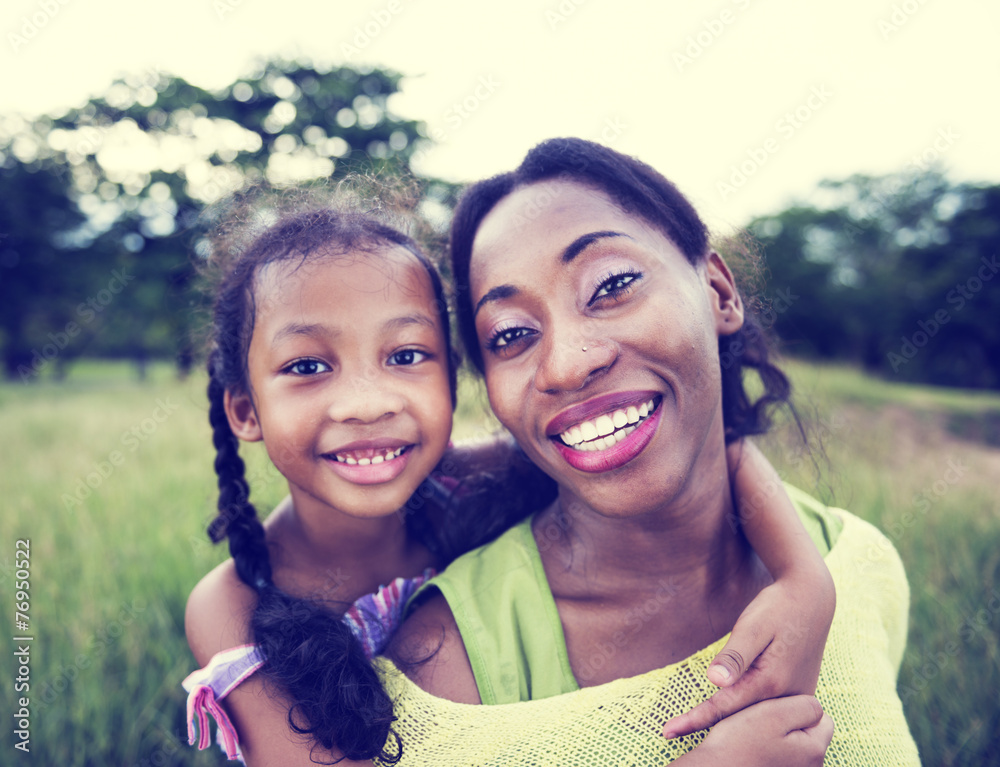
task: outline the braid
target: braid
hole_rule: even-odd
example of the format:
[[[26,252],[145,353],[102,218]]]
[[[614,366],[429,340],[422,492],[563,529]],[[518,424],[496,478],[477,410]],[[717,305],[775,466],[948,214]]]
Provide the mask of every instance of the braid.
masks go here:
[[[210,404],[209,419],[213,429],[213,442],[216,449],[215,468],[219,486],[218,515],[207,528],[210,538],[217,543],[225,537],[229,537],[229,547],[239,576],[243,582],[258,591],[263,586],[271,583],[271,570],[264,531],[254,507],[249,501],[249,487],[245,477],[245,465],[238,453],[238,440],[231,430],[224,408],[224,388],[215,375],[210,375],[208,390]]]

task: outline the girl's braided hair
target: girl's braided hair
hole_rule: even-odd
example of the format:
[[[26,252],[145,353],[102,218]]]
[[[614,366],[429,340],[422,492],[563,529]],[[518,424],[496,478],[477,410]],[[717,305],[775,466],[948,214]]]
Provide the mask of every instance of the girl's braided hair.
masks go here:
[[[260,673],[292,702],[287,719],[292,730],[311,737],[315,746],[339,751],[349,759],[379,759],[393,764],[400,758],[401,746],[391,727],[394,720],[392,703],[350,627],[318,599],[300,599],[285,593],[274,584],[265,532],[250,498],[243,461],[238,454],[238,440],[229,425],[224,406],[225,391],[248,393],[247,356],[255,318],[254,282],[260,269],[267,264],[340,255],[350,252],[374,253],[395,245],[409,251],[426,270],[432,285],[449,356],[452,397],[454,404],[456,365],[451,351],[448,312],[438,272],[410,237],[379,221],[371,211],[339,210],[310,201],[304,210],[286,210],[302,203],[276,197],[263,210],[259,200],[265,194],[258,191],[235,199],[236,215],[227,214],[234,224],[218,227],[209,243],[211,268],[216,274],[208,360],[210,417],[216,451],[215,466],[219,491],[217,516],[207,528],[213,543],[227,538],[239,578],[257,592],[258,601],[250,622],[251,637],[267,660]],[[411,533],[434,551],[424,514],[408,513],[404,516]],[[273,218],[273,223],[242,246],[247,228],[263,216]]]

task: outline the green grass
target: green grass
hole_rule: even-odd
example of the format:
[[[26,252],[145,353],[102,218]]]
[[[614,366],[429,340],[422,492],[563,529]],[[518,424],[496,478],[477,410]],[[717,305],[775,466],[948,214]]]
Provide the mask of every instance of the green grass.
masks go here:
[[[178,383],[164,367],[152,366],[143,384],[126,367],[83,363],[72,368],[67,381],[0,385],[0,489],[6,505],[0,523],[0,590],[6,602],[0,627],[8,637],[20,634],[12,624],[14,541],[31,540],[31,750],[34,763],[58,765],[203,765],[223,763],[216,750],[200,753],[187,747],[180,682],[193,666],[183,635],[183,603],[196,580],[225,556],[223,549],[209,545],[203,531],[214,509],[214,479],[202,376]],[[846,368],[791,365],[790,371],[806,396],[802,406],[824,450],[803,454],[785,422],[762,444],[782,473],[806,489],[879,525],[895,543],[907,568],[912,590],[911,634],[899,681],[907,717],[926,765],[980,765],[999,758],[992,741],[1000,727],[1000,546],[1000,510],[994,485],[1000,474],[1000,454],[983,425],[1000,419],[1000,395],[886,384]],[[285,485],[259,449],[247,454],[254,499],[264,509],[282,497]],[[464,386],[455,437],[476,437],[492,428],[470,386]],[[0,666],[4,750],[13,746],[13,662]],[[96,486],[84,499],[87,476]]]

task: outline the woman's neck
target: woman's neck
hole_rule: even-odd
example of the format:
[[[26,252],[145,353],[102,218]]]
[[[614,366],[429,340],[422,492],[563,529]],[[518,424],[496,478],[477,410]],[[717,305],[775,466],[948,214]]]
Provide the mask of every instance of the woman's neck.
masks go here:
[[[694,585],[693,581],[708,591],[724,583],[751,562],[753,553],[736,520],[724,457],[721,464],[684,483],[671,501],[662,507],[634,516],[610,516],[594,510],[581,500],[562,489],[556,502],[536,519],[534,527],[548,572],[565,585],[576,580],[592,594],[596,588],[610,595],[618,591],[642,590],[665,582]]]

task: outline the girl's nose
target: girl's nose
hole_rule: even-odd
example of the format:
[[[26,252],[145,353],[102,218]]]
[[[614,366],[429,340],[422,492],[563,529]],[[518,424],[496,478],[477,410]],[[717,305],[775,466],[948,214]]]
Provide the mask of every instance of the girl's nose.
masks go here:
[[[398,387],[378,370],[370,369],[359,373],[341,382],[331,394],[332,400],[328,409],[328,414],[331,419],[338,422],[373,423],[401,412],[405,406],[405,399]]]
[[[539,391],[547,393],[562,391],[578,391],[594,378],[599,376],[613,365],[618,355],[618,347],[614,342],[606,339],[598,339],[584,340],[583,336],[573,334],[571,338],[561,340],[553,338],[547,342],[543,342],[541,362],[535,377],[535,385]]]

